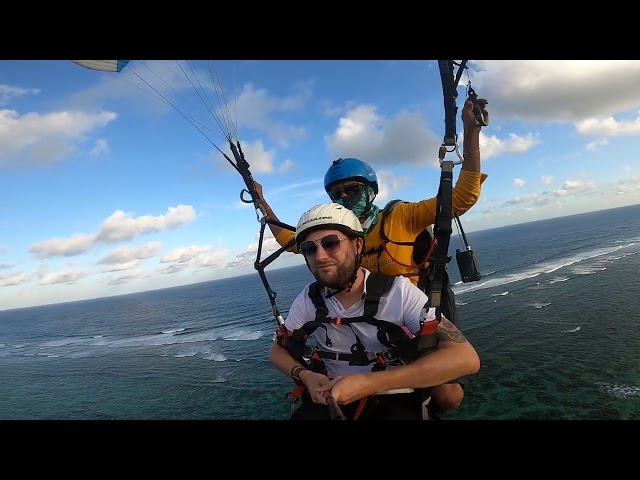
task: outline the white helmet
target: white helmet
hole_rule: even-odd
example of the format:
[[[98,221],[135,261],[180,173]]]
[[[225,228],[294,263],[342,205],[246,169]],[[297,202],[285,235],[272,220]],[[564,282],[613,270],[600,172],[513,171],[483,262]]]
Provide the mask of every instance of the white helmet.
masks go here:
[[[313,231],[323,229],[335,229],[340,231],[351,238],[357,236],[364,237],[363,229],[359,220],[351,210],[341,205],[334,203],[316,205],[301,215],[296,228],[296,240],[298,245],[305,239],[307,235]]]

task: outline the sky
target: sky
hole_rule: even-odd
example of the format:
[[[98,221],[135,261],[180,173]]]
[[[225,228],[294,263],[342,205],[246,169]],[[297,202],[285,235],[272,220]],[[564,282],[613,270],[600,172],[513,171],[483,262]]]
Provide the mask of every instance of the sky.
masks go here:
[[[444,106],[437,60],[223,60],[195,61],[133,60],[119,73],[87,69],[69,60],[0,60],[0,310],[118,295],[254,273],[261,222],[253,204],[240,201],[245,184],[221,152],[232,159],[226,134],[237,135],[254,179],[262,184],[265,197],[282,222],[294,226],[304,210],[329,200],[323,188],[323,177],[334,158],[355,157],[370,163],[377,172],[380,190],[375,202],[380,207],[393,198],[415,201],[436,196],[440,174],[438,150],[444,139]],[[514,224],[640,203],[640,60],[469,60],[459,83],[457,105],[460,114],[469,83],[480,98],[487,98],[491,121],[480,133],[482,171],[488,175],[478,203],[460,218],[466,233]],[[305,263],[300,255],[283,253],[266,270]],[[279,246],[267,229],[262,248],[262,260]],[[462,120],[457,116],[458,143],[462,149]],[[457,160],[452,152],[445,160]]]

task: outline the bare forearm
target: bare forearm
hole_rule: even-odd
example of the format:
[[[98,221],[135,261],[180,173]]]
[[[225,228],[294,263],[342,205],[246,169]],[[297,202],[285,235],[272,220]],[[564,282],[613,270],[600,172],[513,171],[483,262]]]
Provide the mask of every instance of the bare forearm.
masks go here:
[[[438,346],[436,350],[420,358],[408,365],[379,372],[373,372],[370,379],[375,392],[391,389],[402,388],[424,388],[439,385],[476,372],[480,369],[480,361],[477,353],[474,348],[466,339],[460,330],[446,318],[442,318],[436,330],[436,336],[438,340]]]
[[[282,347],[275,341],[273,341],[270,348],[268,358],[271,364],[286,376],[289,376],[293,367],[300,365],[290,354],[286,349]]]
[[[474,172],[480,172],[481,164],[479,138],[480,128],[472,128],[470,132],[465,132],[463,142],[463,155],[464,161],[462,167],[462,169]]]
[[[476,373],[479,368],[479,359],[471,344],[465,343],[452,348],[441,348],[423,357],[408,365],[369,374],[371,385],[371,389],[374,393],[390,389],[407,388],[425,388],[440,385],[459,378]]]

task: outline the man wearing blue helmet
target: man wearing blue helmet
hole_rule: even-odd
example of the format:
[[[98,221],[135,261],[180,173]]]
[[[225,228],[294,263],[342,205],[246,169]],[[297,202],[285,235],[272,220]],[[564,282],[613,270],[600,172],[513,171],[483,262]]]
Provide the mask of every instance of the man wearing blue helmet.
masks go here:
[[[360,221],[365,235],[365,247],[362,257],[362,266],[369,270],[388,274],[405,276],[422,289],[426,291],[424,261],[417,252],[425,254],[427,249],[422,241],[425,229],[435,224],[437,197],[415,202],[400,202],[383,218],[383,210],[373,203],[379,191],[378,180],[375,172],[367,163],[355,158],[341,158],[334,161],[325,174],[324,187],[332,201],[345,206],[353,211]],[[454,215],[462,215],[476,203],[481,193],[481,187],[488,175],[481,173],[479,137],[481,126],[477,123],[473,110],[474,104],[467,100],[461,113],[464,127],[463,152],[464,161],[452,193],[452,207]],[[465,392],[459,383],[448,383],[432,389],[433,404],[438,413],[445,413],[460,405]],[[441,302],[443,315],[457,325],[454,295],[447,280]],[[278,226],[269,224],[271,230],[280,245],[285,245],[294,237],[294,233]],[[256,189],[266,209],[267,217],[276,221],[280,221],[262,195],[262,186],[256,182]],[[487,100],[480,99],[481,104],[486,111]],[[300,253],[295,244],[290,251]]]

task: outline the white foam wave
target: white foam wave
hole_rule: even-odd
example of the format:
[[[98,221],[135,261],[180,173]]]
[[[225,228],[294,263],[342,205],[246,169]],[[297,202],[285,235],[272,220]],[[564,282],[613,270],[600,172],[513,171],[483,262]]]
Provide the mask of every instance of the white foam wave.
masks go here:
[[[264,332],[260,330],[257,331],[239,332],[223,337],[224,340],[236,341],[245,340],[257,340],[261,338],[264,334]]]
[[[204,354],[202,358],[206,360],[221,361],[226,361],[227,359],[228,358],[224,355],[219,353],[210,353],[212,354],[205,355]]]
[[[166,330],[161,331],[161,333],[166,334],[171,334],[179,332],[184,331],[187,329],[183,327],[184,328],[178,328],[174,329]]]
[[[571,333],[575,332],[580,331],[581,327],[579,326],[575,328],[570,330],[564,330],[561,332],[566,333]]]
[[[530,305],[537,309],[543,308],[551,304],[551,302],[544,303],[540,302],[535,302],[537,303],[528,304]]]
[[[567,277],[556,277],[548,281],[548,284],[552,284],[562,282],[568,281],[571,278]]]
[[[533,264],[527,267],[522,271],[486,280],[481,283],[462,288],[457,284],[453,286],[454,293],[458,295],[479,290],[498,287],[525,280],[537,277],[542,274],[549,274],[570,266],[574,265],[572,273],[582,275],[596,273],[602,270],[602,261],[611,261],[612,257],[605,259],[600,259],[595,271],[593,264],[578,266],[576,264],[598,258],[629,247],[634,245],[634,243],[625,243],[625,244],[614,246],[598,247],[591,250],[579,252],[560,259],[555,259]],[[565,281],[569,279],[565,276],[555,277],[555,281]],[[627,252],[623,256],[639,253],[637,252]],[[541,283],[553,283],[550,281]]]
[[[640,397],[640,389],[639,387],[609,382],[594,382],[600,389],[602,391],[606,392],[606,393],[618,398],[625,398]]]

